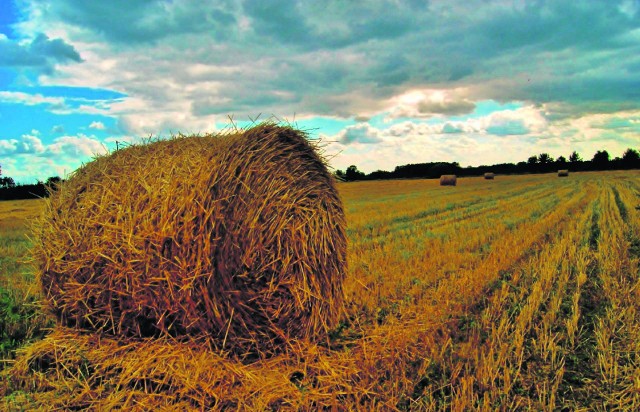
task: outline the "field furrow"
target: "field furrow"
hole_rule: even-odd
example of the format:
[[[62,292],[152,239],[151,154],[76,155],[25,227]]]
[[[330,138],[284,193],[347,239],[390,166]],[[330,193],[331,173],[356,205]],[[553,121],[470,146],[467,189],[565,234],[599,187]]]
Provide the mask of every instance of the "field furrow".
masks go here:
[[[20,314],[11,327],[24,335],[18,343],[32,341],[15,360],[13,348],[2,352],[8,360],[0,381],[1,408],[119,409],[306,410],[449,410],[453,411],[570,410],[640,410],[640,171],[573,174],[561,179],[554,175],[498,176],[492,182],[479,178],[459,178],[457,187],[440,187],[435,180],[378,181],[339,184],[348,219],[348,272],[343,286],[347,303],[339,326],[322,342],[291,341],[281,355],[249,362],[192,342],[182,343],[151,340],[140,342],[58,328],[43,339],[46,316],[34,302],[39,295],[32,270],[23,260],[28,257],[29,243],[24,237],[27,219],[12,219],[13,208],[37,212],[38,205],[0,205],[0,250],[6,254],[0,260],[0,285]],[[28,330],[28,319],[37,320],[37,330]],[[22,305],[18,296],[31,298]]]

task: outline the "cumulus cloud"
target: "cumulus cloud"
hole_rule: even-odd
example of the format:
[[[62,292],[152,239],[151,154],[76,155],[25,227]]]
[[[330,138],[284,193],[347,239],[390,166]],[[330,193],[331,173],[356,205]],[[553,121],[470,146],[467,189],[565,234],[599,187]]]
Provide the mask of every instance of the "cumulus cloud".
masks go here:
[[[182,100],[172,100],[154,105],[152,100],[147,100],[135,98],[130,98],[125,101],[114,104],[111,110],[111,114],[117,117],[117,126],[122,134],[138,136],[159,135],[182,133],[186,134],[212,132],[216,130],[216,121],[214,116],[196,116],[191,112],[190,102]]]
[[[46,148],[46,152],[47,156],[64,155],[75,158],[87,159],[92,156],[106,152],[106,147],[98,140],[96,138],[80,134],[77,136],[63,136],[55,139],[52,144],[48,145]]]
[[[82,59],[76,49],[71,45],[59,38],[55,39],[51,39],[46,35],[42,33],[37,33],[32,41],[20,42],[8,38],[4,35],[0,33],[0,66],[19,68],[31,68],[39,70],[46,73],[50,73],[56,64],[60,64],[74,62],[81,62]]]
[[[330,144],[327,150],[334,168],[343,169],[353,164],[366,173],[379,169],[392,170],[395,166],[410,163],[435,162],[439,161],[458,162],[463,166],[524,161],[530,156],[545,152],[555,158],[561,155],[567,157],[575,150],[588,159],[597,151],[605,147],[614,155],[621,155],[627,147],[637,147],[637,132],[629,132],[612,139],[609,131],[597,127],[613,119],[612,115],[591,115],[584,118],[567,120],[559,124],[546,125],[534,113],[541,108],[525,107],[521,110],[505,111],[494,118],[490,115],[464,121],[428,124],[406,121],[385,127],[366,129],[368,134],[376,136],[379,142],[371,145],[356,145],[339,141]],[[507,130],[505,122],[512,122],[522,128],[527,127],[530,132],[524,133],[518,129]],[[502,123],[504,128],[492,132],[506,132],[491,140],[491,129]],[[327,142],[343,136],[347,130],[343,130],[333,136],[327,138]],[[633,120],[640,112],[628,112],[626,117]],[[545,127],[543,134],[531,132]]]
[[[55,139],[49,144],[44,144],[39,136],[39,132],[34,130],[29,134],[24,134],[18,139],[0,139],[0,155],[4,156],[23,155],[32,155],[39,158],[43,158],[63,156],[86,159],[88,157],[98,154],[104,153],[106,149],[104,145],[94,137],[85,135],[71,136],[62,136]]]
[[[483,122],[483,126],[487,133],[499,136],[518,135],[524,135],[532,133],[540,133],[546,130],[548,126],[548,122],[542,113],[540,109],[530,106],[514,110],[507,110],[495,112],[488,116]]]
[[[346,128],[336,136],[337,140],[343,144],[362,143],[364,144],[377,143],[381,142],[380,136],[380,131],[366,123],[360,123]]]
[[[106,128],[104,124],[102,122],[98,121],[93,121],[89,126],[90,129],[104,130]]]
[[[389,113],[389,118],[420,118],[438,116],[453,116],[471,113],[477,105],[467,97],[468,90],[464,88],[454,88],[452,89],[418,89],[410,90],[389,99],[390,105],[388,109]]]
[[[29,134],[22,135],[20,139],[12,139],[0,140],[0,155],[7,156],[11,155],[28,154],[40,155],[45,152],[45,148],[38,136],[38,132],[34,130]]]

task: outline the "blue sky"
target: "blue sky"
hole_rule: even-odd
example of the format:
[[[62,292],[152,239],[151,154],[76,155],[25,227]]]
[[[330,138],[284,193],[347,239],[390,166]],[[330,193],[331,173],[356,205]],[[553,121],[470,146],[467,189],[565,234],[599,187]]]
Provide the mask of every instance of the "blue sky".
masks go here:
[[[640,148],[640,2],[636,0],[605,1],[393,0],[264,1],[260,0],[177,1],[123,0],[92,2],[79,0],[0,0],[0,162],[3,174],[25,183],[55,175],[65,176],[95,155],[114,149],[116,141],[135,142],[148,136],[214,132],[228,126],[230,117],[241,126],[250,119],[271,117],[292,122],[323,140],[332,167],[344,169],[353,163],[366,172],[415,162],[458,161],[464,166],[519,161],[543,152],[566,157],[575,149],[586,159],[602,148],[619,157],[626,148]]]

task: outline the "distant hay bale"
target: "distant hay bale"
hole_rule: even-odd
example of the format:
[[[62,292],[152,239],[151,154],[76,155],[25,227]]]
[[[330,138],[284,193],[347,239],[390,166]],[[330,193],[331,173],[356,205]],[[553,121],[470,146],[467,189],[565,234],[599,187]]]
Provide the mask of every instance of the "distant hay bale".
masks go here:
[[[493,180],[495,176],[493,172],[486,172],[488,173],[484,173],[484,179],[489,180]]]
[[[133,337],[166,336],[207,337],[218,347],[269,350],[289,338],[318,339],[336,325],[343,303],[342,285],[346,266],[346,239],[343,207],[333,179],[324,162],[304,133],[287,126],[265,123],[247,130],[223,135],[190,136],[132,146],[98,158],[78,169],[48,200],[44,218],[35,228],[34,259],[38,267],[40,283],[49,305],[62,325]]]
[[[568,177],[569,175],[569,171],[567,170],[558,170],[558,177]]]
[[[456,175],[442,175],[440,178],[440,186],[456,186],[457,182],[457,178]]]

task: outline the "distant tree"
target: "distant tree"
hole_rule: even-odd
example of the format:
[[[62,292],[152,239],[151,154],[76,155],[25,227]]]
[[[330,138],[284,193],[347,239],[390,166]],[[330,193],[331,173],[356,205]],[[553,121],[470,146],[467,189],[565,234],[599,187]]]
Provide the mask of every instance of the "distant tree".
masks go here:
[[[621,162],[624,168],[636,168],[640,167],[640,153],[634,149],[628,148],[624,153],[622,157]]]
[[[57,190],[58,187],[62,180],[59,176],[54,176],[50,177],[46,180],[45,185],[47,189],[49,192]]]
[[[338,169],[335,173],[336,177],[337,177],[342,180],[345,180],[345,174],[342,170]]]
[[[558,165],[563,165],[567,163],[567,159],[563,156],[559,156],[556,160],[556,163],[560,164]]]
[[[369,179],[375,180],[382,179],[389,179],[394,177],[392,172],[381,170],[377,170],[373,172],[372,172],[366,176],[368,180]]]
[[[364,173],[359,171],[355,165],[351,165],[346,169],[345,178],[348,181],[361,180],[365,177]]]
[[[49,186],[55,185],[61,182],[62,179],[58,176],[51,176],[53,177],[49,177],[46,181],[46,185]]]
[[[553,160],[551,156],[547,153],[540,153],[537,158],[539,164],[543,164],[543,165],[551,163]]]
[[[521,161],[516,164],[516,168],[517,172],[521,173],[527,170],[528,166],[528,163],[523,161]]]
[[[576,163],[582,161],[582,159],[580,155],[575,151],[573,151],[569,158],[569,161],[572,163]]]
[[[539,171],[538,157],[536,156],[530,156],[527,160],[526,164],[527,164],[525,171],[531,173],[535,173]]]
[[[601,150],[603,151],[597,151],[594,155],[591,162],[592,162],[592,166],[597,169],[605,169],[608,167],[610,159],[610,155],[609,154],[606,150]]]
[[[16,185],[13,178],[9,177],[0,177],[0,188],[12,188],[16,186]]]

